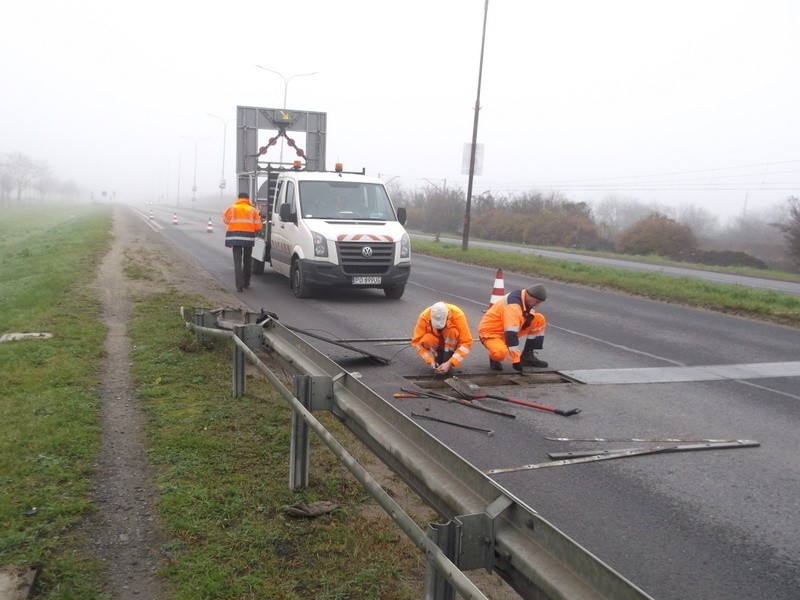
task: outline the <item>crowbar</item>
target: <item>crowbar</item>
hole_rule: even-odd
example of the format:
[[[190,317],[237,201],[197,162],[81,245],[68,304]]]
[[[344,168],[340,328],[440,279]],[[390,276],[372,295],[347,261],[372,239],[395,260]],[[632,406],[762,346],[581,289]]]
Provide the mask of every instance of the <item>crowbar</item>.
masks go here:
[[[431,391],[411,390],[412,389],[400,388],[404,394],[394,394],[393,397],[421,397],[438,399],[448,402],[454,402],[466,406],[487,412],[510,418],[516,418],[516,415],[506,412],[477,404],[466,400]]]
[[[453,421],[438,418],[426,415],[416,413],[412,411],[411,415],[415,417],[452,425],[466,429],[487,433],[488,436],[490,437],[494,435],[494,431],[465,424]]]
[[[478,389],[478,387],[468,382],[458,380],[455,376],[444,380],[444,382],[465,398],[470,400],[486,398],[491,398],[515,404],[550,412],[567,417],[580,413],[581,409],[575,408],[568,410],[562,410],[539,404],[521,400],[514,399],[499,395],[483,393],[479,394],[473,393],[473,389]]]

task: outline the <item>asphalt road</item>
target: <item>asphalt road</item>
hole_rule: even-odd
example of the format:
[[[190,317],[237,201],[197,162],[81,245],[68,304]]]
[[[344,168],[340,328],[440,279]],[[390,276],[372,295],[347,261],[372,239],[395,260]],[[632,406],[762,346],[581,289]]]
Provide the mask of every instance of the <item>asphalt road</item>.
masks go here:
[[[582,408],[581,414],[569,418],[499,402],[491,405],[517,414],[515,421],[435,400],[393,399],[392,394],[413,384],[408,379],[431,375],[409,346],[363,342],[364,348],[391,359],[390,366],[379,366],[335,345],[309,340],[350,371],[359,372],[368,385],[404,413],[429,409],[429,414],[495,430],[494,437],[430,421],[418,422],[481,470],[546,462],[548,452],[588,449],[628,448],[647,444],[550,441],[546,437],[613,438],[747,439],[760,441],[761,447],[645,456],[496,475],[493,479],[606,563],[657,599],[797,598],[800,587],[800,438],[800,330],[597,290],[545,281],[550,296],[541,308],[549,322],[543,358],[550,362],[549,369],[590,379],[599,374],[624,383],[570,383],[491,388],[506,395],[561,408]],[[418,312],[439,299],[462,306],[474,332],[491,296],[496,271],[414,255],[411,279],[402,300],[387,300],[380,290],[326,291],[301,302],[293,297],[286,279],[268,270],[239,296],[253,311],[264,307],[278,314],[282,323],[336,339],[369,339],[410,337]],[[155,229],[179,249],[191,255],[226,288],[234,289],[230,250],[223,247],[224,228],[215,217],[215,233],[206,233],[207,214],[179,212],[179,225],[170,225],[174,209],[155,207]],[[461,374],[489,374],[487,354],[477,342]],[[531,280],[505,271],[505,292],[531,284]]]

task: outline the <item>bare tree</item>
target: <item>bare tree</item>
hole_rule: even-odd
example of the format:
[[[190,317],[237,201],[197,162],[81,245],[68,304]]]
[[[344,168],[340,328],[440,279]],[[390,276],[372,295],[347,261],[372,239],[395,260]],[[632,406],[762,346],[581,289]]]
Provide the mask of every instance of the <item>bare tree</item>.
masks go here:
[[[16,198],[18,205],[22,200],[22,192],[29,186],[37,171],[37,165],[35,161],[22,153],[17,152],[10,155],[8,162],[8,167],[13,181],[16,188]]]
[[[44,201],[47,193],[56,187],[57,182],[52,176],[52,168],[48,165],[46,161],[38,160],[35,163],[35,168],[32,177],[32,187],[38,194],[38,198],[40,202]]]
[[[14,181],[8,160],[0,156],[0,206],[6,204],[10,204],[10,194],[14,187]]]
[[[594,216],[602,234],[607,239],[612,239],[623,230],[656,211],[649,208],[643,203],[633,198],[627,198],[611,195],[600,201],[593,209]]]
[[[79,200],[80,190],[75,181],[70,179],[60,184],[59,189],[62,199],[68,202],[75,203]]]
[[[788,246],[789,254],[797,267],[800,268],[800,198],[796,197],[790,197],[787,201],[789,205],[789,218],[787,223],[778,225],[783,232]]]
[[[690,227],[698,238],[709,237],[719,232],[719,219],[705,209],[697,207],[692,204],[686,204],[679,207],[677,213],[677,221],[682,224]]]

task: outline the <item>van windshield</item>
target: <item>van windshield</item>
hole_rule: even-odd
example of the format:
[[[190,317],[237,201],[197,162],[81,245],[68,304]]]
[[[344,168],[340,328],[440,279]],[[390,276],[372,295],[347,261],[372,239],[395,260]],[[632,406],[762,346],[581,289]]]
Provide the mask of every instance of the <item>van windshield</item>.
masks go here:
[[[353,182],[302,181],[299,184],[299,194],[301,213],[304,218],[373,220],[394,221],[396,217],[388,196],[383,185],[370,183]]]

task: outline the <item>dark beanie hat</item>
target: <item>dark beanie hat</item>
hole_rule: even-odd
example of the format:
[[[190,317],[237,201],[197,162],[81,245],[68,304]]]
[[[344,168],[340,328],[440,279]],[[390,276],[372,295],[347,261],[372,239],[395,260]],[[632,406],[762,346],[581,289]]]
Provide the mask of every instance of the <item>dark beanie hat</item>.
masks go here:
[[[525,289],[528,295],[532,297],[537,299],[542,302],[546,300],[547,294],[545,287],[541,284],[535,284]]]
[[[241,192],[238,194],[238,198],[242,198],[249,199],[249,194],[246,192]]]

